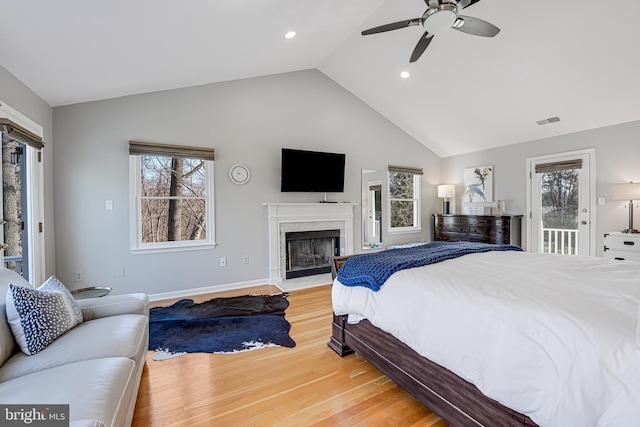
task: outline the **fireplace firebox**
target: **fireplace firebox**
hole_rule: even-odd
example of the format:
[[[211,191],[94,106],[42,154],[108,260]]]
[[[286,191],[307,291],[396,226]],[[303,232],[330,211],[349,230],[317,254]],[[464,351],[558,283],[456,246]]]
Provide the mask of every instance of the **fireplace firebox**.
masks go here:
[[[317,231],[287,232],[285,236],[286,244],[286,279],[301,277],[331,272],[331,260],[333,256],[340,255],[340,230],[324,230]]]

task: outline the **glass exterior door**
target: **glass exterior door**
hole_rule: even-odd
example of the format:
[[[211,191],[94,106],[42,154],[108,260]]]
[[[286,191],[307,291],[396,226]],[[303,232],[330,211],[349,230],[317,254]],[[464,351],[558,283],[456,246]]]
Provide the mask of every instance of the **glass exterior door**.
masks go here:
[[[28,240],[26,235],[25,216],[26,208],[24,195],[25,169],[27,164],[25,160],[26,149],[25,145],[9,138],[2,132],[2,160],[1,164],[2,174],[2,186],[0,192],[0,198],[2,202],[2,216],[0,220],[2,225],[0,233],[0,254],[2,265],[22,275],[28,279],[28,270],[27,248]]]
[[[590,255],[591,247],[591,225],[592,221],[590,173],[589,153],[580,155],[562,156],[531,161],[531,211],[530,216],[533,229],[531,245],[534,252],[541,252],[574,255]]]

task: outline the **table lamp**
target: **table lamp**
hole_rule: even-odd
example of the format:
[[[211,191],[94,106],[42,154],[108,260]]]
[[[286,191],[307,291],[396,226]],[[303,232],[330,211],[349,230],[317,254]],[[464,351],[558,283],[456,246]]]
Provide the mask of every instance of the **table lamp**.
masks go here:
[[[629,207],[629,225],[628,229],[621,231],[624,233],[639,233],[639,231],[633,228],[633,200],[640,200],[640,183],[635,183],[631,182],[627,184],[617,184],[613,185],[612,190],[612,200],[623,200],[628,201]]]
[[[448,199],[451,197],[455,197],[455,185],[438,185],[438,197],[443,199],[443,214],[450,214],[450,207],[449,209],[450,204]]]

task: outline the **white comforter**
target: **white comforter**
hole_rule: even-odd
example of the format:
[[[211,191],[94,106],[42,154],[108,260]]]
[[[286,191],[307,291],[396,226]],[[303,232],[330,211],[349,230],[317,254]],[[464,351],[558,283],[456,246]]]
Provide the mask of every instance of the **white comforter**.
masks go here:
[[[392,334],[419,353],[476,385],[484,394],[529,417],[540,426],[576,427],[589,426],[640,426],[640,329],[639,325],[640,281],[640,263],[613,261],[595,258],[514,252],[490,252],[469,255],[427,266],[400,271],[392,275],[377,293],[363,287],[345,287],[335,280],[333,288],[333,305],[336,315],[349,314],[349,321],[354,323],[365,317],[374,325]]]

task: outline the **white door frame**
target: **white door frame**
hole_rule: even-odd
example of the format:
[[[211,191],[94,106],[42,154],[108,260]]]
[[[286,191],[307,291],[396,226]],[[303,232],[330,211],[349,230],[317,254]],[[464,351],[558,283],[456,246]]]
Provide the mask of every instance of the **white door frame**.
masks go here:
[[[526,178],[527,182],[526,191],[526,237],[527,239],[526,250],[530,252],[533,251],[533,240],[537,236],[532,219],[532,198],[533,194],[532,187],[534,170],[532,166],[535,162],[552,160],[560,157],[583,156],[587,156],[589,165],[589,175],[588,179],[589,191],[589,199],[586,203],[589,211],[589,256],[595,256],[596,252],[596,205],[595,201],[596,197],[595,148],[587,149],[552,154],[527,158],[526,161]]]
[[[43,228],[44,218],[44,181],[42,153],[32,148],[27,146],[26,153],[27,170],[31,173],[27,174],[26,184],[27,210],[26,214],[29,240],[28,245],[29,273],[29,281],[35,285],[45,282],[45,245]],[[9,119],[42,138],[44,133],[43,127],[0,100],[0,117]]]

